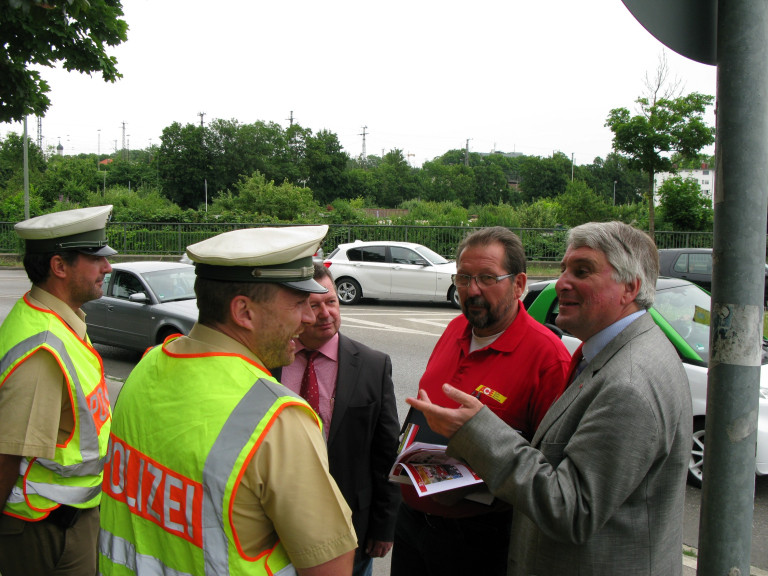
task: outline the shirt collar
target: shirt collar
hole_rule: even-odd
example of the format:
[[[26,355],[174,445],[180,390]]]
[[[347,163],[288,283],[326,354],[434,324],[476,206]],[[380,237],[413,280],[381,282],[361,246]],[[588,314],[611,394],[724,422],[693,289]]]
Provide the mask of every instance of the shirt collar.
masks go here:
[[[337,362],[338,360],[338,351],[339,333],[337,332],[334,336],[317,349],[323,356],[332,361]],[[302,350],[307,348],[299,341],[297,341],[297,353]]]
[[[42,288],[38,286],[32,285],[29,296],[56,314],[77,334],[80,339],[84,340],[87,328],[85,322],[85,315],[80,308],[76,312],[66,303]]]
[[[582,348],[582,354],[588,363],[611,341],[630,324],[641,316],[646,313],[645,308],[620,319],[591,337],[585,342]]]

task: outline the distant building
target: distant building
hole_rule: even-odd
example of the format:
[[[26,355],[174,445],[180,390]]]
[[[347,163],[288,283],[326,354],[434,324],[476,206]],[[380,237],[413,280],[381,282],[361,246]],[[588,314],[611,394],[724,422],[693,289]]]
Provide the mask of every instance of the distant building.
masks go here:
[[[63,152],[64,148],[60,141],[59,142],[56,148],[57,154],[58,155],[63,155]]]
[[[698,183],[703,194],[712,202],[714,208],[715,176],[715,171],[709,168],[707,164],[702,164],[701,168],[693,169],[680,169],[676,172],[659,172],[654,175],[654,189],[655,193],[659,190],[663,183],[670,178],[677,176],[681,177],[683,180],[692,179]]]

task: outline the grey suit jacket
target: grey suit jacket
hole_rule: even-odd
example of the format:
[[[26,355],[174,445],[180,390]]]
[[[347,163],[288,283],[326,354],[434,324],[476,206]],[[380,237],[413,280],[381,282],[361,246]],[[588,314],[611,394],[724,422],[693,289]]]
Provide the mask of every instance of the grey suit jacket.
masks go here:
[[[648,314],[644,314],[627,327],[597,355],[547,412],[530,444],[485,408],[456,432],[449,444],[449,453],[464,458],[481,475],[496,496],[511,503],[515,509],[508,575],[673,576],[682,573],[682,538],[684,494],[691,443],[692,414],[690,393],[686,375],[675,350]]]

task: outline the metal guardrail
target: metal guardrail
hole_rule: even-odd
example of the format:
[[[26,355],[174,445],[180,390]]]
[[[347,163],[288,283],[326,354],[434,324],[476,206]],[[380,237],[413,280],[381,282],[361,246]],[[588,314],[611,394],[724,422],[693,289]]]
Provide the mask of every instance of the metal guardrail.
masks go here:
[[[247,227],[282,226],[278,224],[238,223],[175,223],[113,222],[108,224],[107,233],[110,245],[124,255],[141,255],[158,256],[181,255],[187,246],[224,232]],[[357,240],[368,241],[388,240],[413,242],[425,245],[447,258],[454,258],[456,247],[462,238],[475,228],[464,226],[460,227],[415,225],[329,225],[329,232],[322,247],[326,255],[339,245]],[[565,251],[567,229],[557,228],[509,228],[520,237],[530,261],[559,261]],[[656,231],[655,238],[658,248],[700,247],[713,247],[713,232],[678,232]],[[23,242],[19,240],[13,229],[14,223],[0,221],[0,254],[23,254]]]

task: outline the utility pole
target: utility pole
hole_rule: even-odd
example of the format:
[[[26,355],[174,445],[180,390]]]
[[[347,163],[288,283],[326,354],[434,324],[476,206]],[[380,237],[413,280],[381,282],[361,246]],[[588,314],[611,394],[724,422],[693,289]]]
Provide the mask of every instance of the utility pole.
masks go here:
[[[571,180],[573,183],[574,177],[574,153],[572,153],[571,159],[572,163],[572,167]]]
[[[24,188],[23,192],[24,198],[24,211],[25,219],[29,219],[30,215],[29,210],[29,180],[28,145],[27,122],[27,117],[25,114],[23,121],[23,130],[24,134],[23,139],[23,184]]]
[[[126,127],[126,123],[122,121],[122,156],[124,161],[126,158],[126,132],[125,134]]]
[[[38,148],[42,151],[43,149],[43,145],[42,122],[42,118],[38,116],[37,119],[37,144]]]
[[[367,162],[366,143],[366,135],[367,125],[362,127],[363,132],[361,134],[357,134],[362,136],[362,144],[361,161],[364,167]]]
[[[467,140],[466,138],[465,153],[465,157],[464,162],[465,166],[469,166],[469,144],[470,138],[468,138]]]
[[[206,113],[202,112],[199,112],[198,115],[200,118],[200,127],[203,128],[204,126],[204,117]]]
[[[289,126],[290,128],[293,124],[294,120],[293,116],[293,112],[291,109],[290,113],[290,117],[288,118],[289,122]]]

